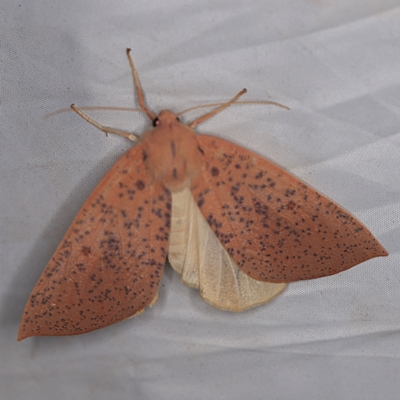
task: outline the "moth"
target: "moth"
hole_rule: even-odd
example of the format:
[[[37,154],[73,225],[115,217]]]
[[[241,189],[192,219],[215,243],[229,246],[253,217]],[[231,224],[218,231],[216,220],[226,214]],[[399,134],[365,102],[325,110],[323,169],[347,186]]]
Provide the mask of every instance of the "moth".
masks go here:
[[[279,294],[288,282],[317,278],[339,273],[373,257],[386,256],[387,252],[362,223],[338,205],[280,167],[256,154],[228,141],[208,135],[197,135],[194,130],[196,126],[238,101],[245,89],[232,99],[187,125],[180,123],[178,115],[164,109],[157,115],[147,108],[137,73],[128,48],[127,53],[141,110],[147,114],[154,126],[141,137],[100,125],[73,105],[71,107],[82,117],[106,133],[120,134],[137,143],[119,159],[94,190],[77,215],[34,288],[23,312],[18,339],[43,335],[75,335],[98,329],[139,314],[157,302],[159,287],[167,257],[172,266],[181,276],[183,283],[199,289],[201,297],[213,306],[230,311],[241,311],[266,303]]]

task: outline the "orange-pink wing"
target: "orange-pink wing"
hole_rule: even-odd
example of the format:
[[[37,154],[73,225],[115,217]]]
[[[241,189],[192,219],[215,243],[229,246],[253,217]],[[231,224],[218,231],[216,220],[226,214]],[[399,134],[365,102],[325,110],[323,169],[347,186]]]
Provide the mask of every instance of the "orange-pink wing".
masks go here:
[[[204,155],[203,172],[193,184],[192,193],[206,219],[227,251],[242,270],[254,279],[271,282],[287,282],[322,277],[338,273],[373,257],[384,256],[388,253],[364,225],[342,208],[278,166],[256,154],[224,140],[208,136],[202,135],[197,138]]]
[[[125,319],[141,311],[156,298],[167,254],[170,224],[171,195],[161,185],[151,182],[145,168],[143,146],[139,144],[127,151],[102,180],[84,204],[37,283],[27,303],[22,319],[19,334],[19,341],[29,336],[50,335],[74,335],[91,331]]]

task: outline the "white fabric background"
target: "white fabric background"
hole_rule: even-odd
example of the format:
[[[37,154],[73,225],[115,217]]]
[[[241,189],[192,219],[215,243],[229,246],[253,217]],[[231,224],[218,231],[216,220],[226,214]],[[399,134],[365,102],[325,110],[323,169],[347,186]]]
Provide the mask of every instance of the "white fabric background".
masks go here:
[[[400,0],[254,0],[250,1],[168,0],[62,1],[58,0],[2,1],[0,7],[1,128],[0,387],[1,399],[211,399],[398,399],[400,366],[400,204]],[[386,258],[375,258],[337,276],[290,284],[285,292],[269,304],[238,315],[220,311],[202,302],[197,291],[183,286],[171,268],[166,266],[158,304],[139,317],[88,334],[72,337],[45,337],[16,341],[20,317],[30,292],[81,205],[107,170],[131,144],[115,135],[108,138],[70,111],[45,119],[44,115],[72,104],[130,106],[134,104],[130,71],[124,49],[130,46],[151,108],[156,112],[165,107],[177,111],[193,105],[228,100],[244,86],[250,91],[246,99],[276,100],[290,107],[291,111],[263,105],[235,107],[199,126],[198,133],[212,133],[248,147],[280,164],[346,208],[367,225],[391,254]],[[99,122],[141,133],[150,124],[143,115],[107,111],[91,113]]]

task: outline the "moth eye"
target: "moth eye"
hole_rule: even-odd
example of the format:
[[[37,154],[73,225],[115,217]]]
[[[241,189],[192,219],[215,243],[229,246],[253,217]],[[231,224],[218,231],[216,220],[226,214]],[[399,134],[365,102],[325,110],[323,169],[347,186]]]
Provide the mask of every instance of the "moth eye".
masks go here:
[[[159,125],[160,121],[158,117],[156,117],[153,121],[153,127],[155,127]]]
[[[180,118],[178,117],[176,117],[176,119],[179,123],[180,122]]]

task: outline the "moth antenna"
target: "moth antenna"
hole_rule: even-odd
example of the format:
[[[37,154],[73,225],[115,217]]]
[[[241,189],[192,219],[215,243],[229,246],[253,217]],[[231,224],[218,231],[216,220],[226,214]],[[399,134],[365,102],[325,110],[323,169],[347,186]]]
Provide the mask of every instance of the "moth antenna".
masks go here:
[[[136,90],[140,107],[147,114],[151,120],[151,121],[155,121],[156,115],[147,108],[145,104],[143,91],[141,87],[137,71],[134,65],[132,58],[130,54],[131,49],[127,47],[126,52],[127,56],[131,67],[134,83]]]
[[[207,120],[215,115],[219,113],[237,101],[241,96],[247,92],[247,89],[244,88],[233,98],[229,101],[225,103],[224,103],[217,108],[193,121],[189,126],[189,127],[194,128],[199,124]]]
[[[105,126],[102,125],[92,119],[84,113],[78,108],[73,104],[69,107],[88,122],[102,131],[108,136],[109,133],[116,134],[124,137],[132,141],[137,142],[141,139],[138,135],[132,133],[128,133],[111,127]]]
[[[98,111],[102,110],[111,111],[126,111],[143,112],[143,110],[141,109],[129,107],[106,106],[82,106],[78,108],[82,111]],[[70,112],[72,108],[68,107],[70,108],[63,108],[45,115],[44,118],[46,119],[65,112]]]
[[[245,105],[264,104],[277,106],[286,109],[286,110],[290,110],[290,108],[280,103],[272,101],[262,100],[249,100],[247,101],[237,101],[233,104]],[[220,106],[224,104],[224,103],[219,102],[221,103],[210,103],[191,107],[184,110],[175,115],[180,116],[188,112],[203,108],[216,107]]]

